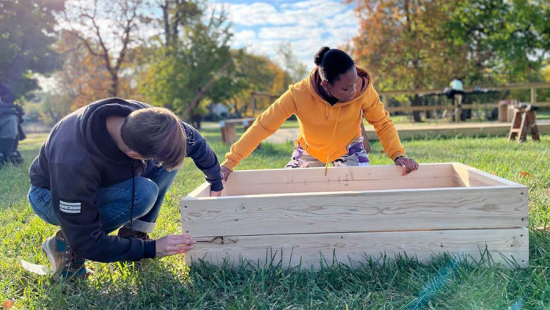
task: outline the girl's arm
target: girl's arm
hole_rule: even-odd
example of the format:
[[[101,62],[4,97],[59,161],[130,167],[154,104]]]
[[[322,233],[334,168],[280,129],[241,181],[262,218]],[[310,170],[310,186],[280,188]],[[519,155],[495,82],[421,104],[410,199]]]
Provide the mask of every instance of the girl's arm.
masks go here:
[[[241,162],[241,161],[249,156],[263,140],[273,134],[292,114],[296,113],[296,104],[289,89],[267,109],[261,114],[257,118],[253,124],[236,143],[232,145],[230,152],[226,154],[226,161],[221,164],[231,170]]]
[[[362,108],[364,116],[368,123],[374,126],[375,130],[388,157],[395,161],[398,157],[405,156],[405,150],[399,139],[398,133],[383,104],[380,100],[378,94],[371,84],[368,87],[364,102]]]

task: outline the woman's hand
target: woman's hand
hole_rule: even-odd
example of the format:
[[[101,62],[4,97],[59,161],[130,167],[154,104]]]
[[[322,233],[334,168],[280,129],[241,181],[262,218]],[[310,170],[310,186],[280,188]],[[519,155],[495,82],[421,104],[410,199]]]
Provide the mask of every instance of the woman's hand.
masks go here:
[[[210,197],[218,197],[222,195],[222,191],[211,191],[210,193]]]
[[[404,157],[398,157],[395,161],[395,165],[399,166],[403,168],[403,172],[402,174],[403,176],[407,175],[411,172],[419,169],[419,164],[413,159],[409,158],[402,156]]]
[[[224,184],[224,186],[227,181],[229,174],[231,174],[233,171],[230,169],[224,166],[221,166],[221,172],[223,176],[223,180]]]

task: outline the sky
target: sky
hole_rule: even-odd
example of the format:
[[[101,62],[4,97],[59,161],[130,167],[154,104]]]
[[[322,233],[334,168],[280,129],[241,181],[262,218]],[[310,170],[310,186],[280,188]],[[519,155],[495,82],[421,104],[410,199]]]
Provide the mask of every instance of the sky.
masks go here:
[[[232,47],[237,48],[246,47],[249,52],[266,55],[277,61],[276,53],[278,45],[282,42],[291,42],[296,55],[310,70],[314,67],[313,56],[323,46],[335,48],[344,44],[357,34],[359,27],[359,22],[351,5],[344,4],[342,0],[267,0],[263,1],[255,0],[211,0],[211,5],[216,9],[224,8],[228,12],[234,33]]]
[[[233,48],[246,48],[248,52],[268,56],[273,60],[282,64],[276,52],[280,43],[290,42],[297,58],[310,70],[314,68],[313,58],[315,54],[321,47],[326,46],[336,48],[343,45],[349,41],[359,32],[359,21],[354,12],[352,5],[346,5],[343,0],[208,0],[209,9],[218,11],[223,8],[228,14],[234,36],[231,43]],[[113,22],[109,20],[104,20],[99,23],[109,42],[109,35],[115,35],[107,30],[112,26]],[[87,30],[60,20],[59,28],[75,28],[84,32]],[[159,29],[144,27],[142,35],[148,36],[158,33]],[[40,83],[45,88],[48,83],[46,79],[42,77]],[[81,3],[92,5],[91,1],[85,0]],[[154,16],[161,14],[160,10],[156,12],[152,12]],[[117,44],[119,40],[113,40],[112,44]],[[68,0],[69,7],[73,2]]]

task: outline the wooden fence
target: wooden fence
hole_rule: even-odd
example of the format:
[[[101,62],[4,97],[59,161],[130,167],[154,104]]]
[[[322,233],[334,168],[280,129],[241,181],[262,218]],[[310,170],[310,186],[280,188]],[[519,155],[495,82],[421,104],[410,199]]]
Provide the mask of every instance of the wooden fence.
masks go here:
[[[538,83],[519,83],[495,85],[483,85],[479,87],[483,89],[486,88],[496,90],[530,90],[531,94],[530,104],[540,107],[550,107],[550,102],[541,102],[537,101],[537,90],[550,88],[550,82],[540,82]],[[424,111],[435,111],[448,109],[453,107],[446,105],[422,106],[411,106],[409,101],[407,106],[395,107],[385,107],[390,113],[401,112]],[[393,96],[404,95],[408,96],[413,95],[417,95],[436,92],[441,92],[441,90],[427,89],[417,89],[414,90],[379,91],[379,94],[385,104],[389,102],[389,97]],[[480,107],[479,104],[463,104],[461,109],[474,109]],[[483,105],[483,108],[498,108],[498,102]],[[473,91],[478,87],[465,87],[464,92]]]

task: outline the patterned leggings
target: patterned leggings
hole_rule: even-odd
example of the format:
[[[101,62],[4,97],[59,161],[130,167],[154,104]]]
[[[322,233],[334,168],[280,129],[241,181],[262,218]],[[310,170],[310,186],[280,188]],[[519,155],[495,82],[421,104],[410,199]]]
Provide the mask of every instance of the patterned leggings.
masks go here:
[[[361,136],[347,146],[348,153],[332,162],[333,167],[361,166],[369,166],[369,159],[363,145],[363,137]],[[304,150],[299,143],[293,152],[291,161],[285,166],[285,169],[316,167],[324,167],[325,163],[320,161],[309,154]]]

